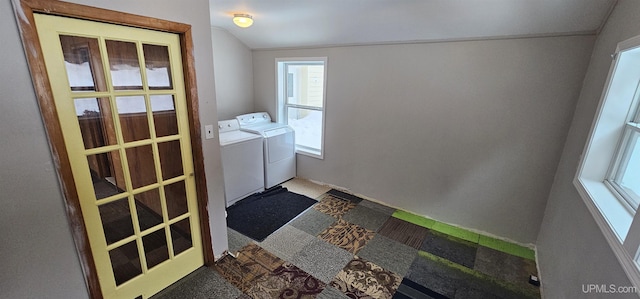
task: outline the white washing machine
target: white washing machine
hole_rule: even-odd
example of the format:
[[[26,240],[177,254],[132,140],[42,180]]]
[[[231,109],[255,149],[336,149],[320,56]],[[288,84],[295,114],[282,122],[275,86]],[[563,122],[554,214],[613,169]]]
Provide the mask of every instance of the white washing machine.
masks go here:
[[[240,130],[239,124],[237,119],[218,121],[218,123],[224,180],[226,203],[227,207],[244,198],[254,193],[263,191],[265,186],[264,181],[263,138],[261,135]]]
[[[241,130],[248,132],[259,134],[264,137],[264,176],[265,188],[270,188],[296,176],[295,136],[294,130],[286,124],[282,124],[271,121],[269,114],[265,112],[258,112],[237,116],[236,118],[239,122]]]

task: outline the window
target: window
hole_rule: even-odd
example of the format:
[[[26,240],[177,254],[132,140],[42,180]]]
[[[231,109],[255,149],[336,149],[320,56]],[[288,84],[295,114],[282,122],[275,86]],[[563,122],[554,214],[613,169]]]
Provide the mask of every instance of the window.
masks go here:
[[[640,213],[636,213],[640,202],[640,35],[618,44],[599,106],[574,182],[577,189],[632,283],[636,286],[640,286]]]
[[[640,112],[638,108],[638,99],[640,95],[640,84],[635,89],[634,101],[632,104],[632,109],[633,113],[630,113],[630,118],[624,126],[624,131],[608,177],[607,182],[613,189],[624,201],[623,203],[634,212],[637,210],[640,202]]]
[[[276,60],[277,67],[278,113],[278,121],[287,124],[293,128],[295,133],[296,152],[323,159],[324,121],[325,117],[326,79],[326,58],[319,58],[281,59]]]

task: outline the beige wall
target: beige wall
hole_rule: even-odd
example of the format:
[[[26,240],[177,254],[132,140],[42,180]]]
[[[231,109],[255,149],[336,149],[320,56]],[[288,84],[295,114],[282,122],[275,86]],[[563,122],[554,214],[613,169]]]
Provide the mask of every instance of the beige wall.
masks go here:
[[[640,2],[632,0],[620,0],[597,39],[579,98],[548,202],[537,243],[539,262],[543,277],[543,290],[548,298],[602,298],[602,294],[582,294],[582,285],[590,283],[623,286],[631,286],[629,281],[596,223],[572,183],[584,147],[595,115],[611,64],[611,54],[615,52],[617,43],[640,34]],[[639,298],[633,294],[612,296],[612,298]]]
[[[0,235],[3,239],[0,243],[0,298],[87,298],[88,294],[67,221],[64,204],[37,103],[10,1],[0,1],[0,19],[2,43],[0,43],[0,64],[3,68],[0,72],[0,149],[1,153],[0,201]],[[76,0],[72,2],[191,24],[192,28],[196,69],[200,100],[200,118],[203,125],[217,123],[217,114],[214,81],[212,44],[208,2],[195,0],[184,1],[154,0],[127,1],[123,0],[102,1],[96,0]],[[209,207],[215,255],[219,256],[227,248],[223,184],[218,139],[202,140],[209,193]]]
[[[218,111],[217,115],[220,120],[231,119],[238,115],[254,112],[252,54],[251,50],[247,47],[234,36],[223,29],[212,27],[213,57],[215,66],[216,96]]]
[[[512,239],[524,243],[535,243],[549,192],[593,45],[594,36],[568,36],[561,37],[347,47],[289,50],[255,50],[253,56],[255,108],[276,115],[275,82],[275,59],[285,57],[328,57],[327,76],[325,151],[324,160],[298,155],[298,176],[345,187],[394,206],[446,222]]]

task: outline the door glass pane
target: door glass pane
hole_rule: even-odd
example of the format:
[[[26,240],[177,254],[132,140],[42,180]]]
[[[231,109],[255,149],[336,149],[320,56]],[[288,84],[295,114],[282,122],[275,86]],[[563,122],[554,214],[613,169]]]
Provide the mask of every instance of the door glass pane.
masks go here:
[[[79,125],[81,132],[85,148],[88,149],[109,145],[113,145],[117,143],[113,125],[113,120],[111,117],[111,108],[108,98],[82,98],[80,99],[75,99],[74,102]]]
[[[154,189],[134,195],[136,205],[136,209],[138,217],[138,221],[140,226],[140,231],[143,231],[159,224],[163,222],[161,202],[160,199],[160,194],[158,189]]]
[[[140,260],[136,243],[136,241],[132,241],[124,245],[109,251],[110,258],[115,277],[116,285],[120,285],[143,273],[140,264]]]
[[[322,108],[323,104],[324,80],[324,65],[296,65],[288,64],[286,67],[286,100],[288,104],[294,104]]]
[[[146,139],[150,139],[150,132],[147,117],[145,100],[143,96],[128,96],[124,97],[116,97],[116,103],[118,112],[124,141],[128,142]]]
[[[109,60],[112,83],[115,90],[142,90],[142,83],[140,67],[136,45],[136,43],[110,40],[106,41],[107,52]]]
[[[167,241],[165,234],[165,230],[164,228],[142,237],[144,247],[145,255],[147,262],[147,268],[150,269],[164,261],[169,258]]]
[[[173,245],[174,255],[177,255],[186,250],[192,247],[192,243],[190,226],[189,219],[191,218],[186,218],[171,225],[172,243]]]
[[[97,154],[87,156],[87,161],[89,165],[94,191],[97,200],[105,198],[124,192],[126,189],[120,155],[118,151],[114,151],[110,152]]]
[[[180,143],[179,139],[173,141],[158,143],[158,149],[160,158],[162,173],[163,180],[165,180],[179,176],[183,174],[183,168],[181,152]]]
[[[156,183],[157,181],[152,145],[145,145],[143,146],[135,147],[126,149],[127,158],[129,169],[132,185],[134,189]]]
[[[105,204],[99,206],[100,217],[103,227],[107,244],[112,244],[134,234],[133,225],[128,201],[127,197]]]
[[[143,44],[143,49],[146,67],[146,73],[148,81],[148,85],[150,89],[172,89],[171,69],[169,57],[168,47],[155,45]]]
[[[287,124],[293,128],[295,132],[295,141],[297,146],[302,146],[307,148],[320,150],[322,137],[322,111],[287,107]]]
[[[91,38],[65,35],[61,35],[60,39],[63,52],[68,80],[72,91],[106,91],[106,86],[101,56],[97,38]]]
[[[164,187],[165,191],[167,208],[169,219],[172,219],[176,217],[184,214],[188,212],[187,200],[186,193],[185,185],[184,181],[181,181],[168,185]]]
[[[178,134],[178,130],[176,113],[174,103],[174,97],[171,95],[155,95],[150,97],[152,111],[155,125],[156,135],[158,137],[173,135]]]

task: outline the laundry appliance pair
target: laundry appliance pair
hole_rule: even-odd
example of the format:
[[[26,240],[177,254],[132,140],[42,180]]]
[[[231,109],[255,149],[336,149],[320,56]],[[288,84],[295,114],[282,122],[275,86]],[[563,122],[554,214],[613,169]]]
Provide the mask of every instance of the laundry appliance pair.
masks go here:
[[[246,196],[275,186],[294,177],[296,173],[295,140],[295,131],[287,125],[273,122],[268,113],[263,112],[238,115],[235,119],[219,121],[218,124],[225,185],[225,195],[228,207]]]

